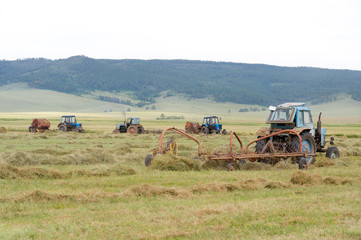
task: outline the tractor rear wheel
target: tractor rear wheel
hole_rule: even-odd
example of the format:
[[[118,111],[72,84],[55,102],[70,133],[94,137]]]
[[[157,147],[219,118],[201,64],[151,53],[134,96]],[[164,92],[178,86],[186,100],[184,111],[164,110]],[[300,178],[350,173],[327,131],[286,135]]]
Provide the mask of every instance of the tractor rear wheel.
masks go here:
[[[130,134],[137,134],[137,132],[138,132],[136,127],[134,126],[129,126],[127,132]]]
[[[60,125],[59,128],[60,131],[65,132],[67,131],[67,126],[63,125]]]
[[[326,157],[331,158],[329,159],[334,160],[340,158],[340,152],[338,148],[336,147],[329,147],[326,152]]]
[[[312,135],[308,132],[304,132],[300,134],[302,141],[302,152],[306,152],[306,151],[310,154],[314,155],[316,152],[316,144],[314,139]],[[291,142],[291,151],[294,152],[299,152],[300,144],[298,137],[294,136]],[[307,156],[309,157],[299,159],[299,167],[301,166],[301,162],[302,160],[302,165],[305,165],[306,164],[307,166],[314,163],[316,159],[315,160],[315,156]],[[306,163],[304,163],[305,160]]]
[[[201,129],[201,132],[204,134],[209,134],[209,128],[205,126],[204,125]]]
[[[144,134],[145,132],[144,127],[140,125],[138,129],[138,134]]]

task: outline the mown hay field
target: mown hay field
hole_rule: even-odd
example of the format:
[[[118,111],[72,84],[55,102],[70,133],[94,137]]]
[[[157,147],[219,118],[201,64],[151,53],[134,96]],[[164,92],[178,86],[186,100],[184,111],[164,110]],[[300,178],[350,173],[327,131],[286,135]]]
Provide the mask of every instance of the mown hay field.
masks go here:
[[[171,133],[165,139],[175,139],[178,144],[178,156],[158,156],[150,168],[144,167],[144,159],[158,144],[159,133],[151,133],[132,136],[125,134],[111,134],[117,119],[94,116],[90,117],[83,115],[81,120],[87,132],[83,134],[58,132],[55,128],[58,118],[50,116],[53,130],[40,134],[27,133],[27,127],[31,121],[30,117],[4,117],[0,119],[0,127],[5,127],[7,131],[0,134],[0,239],[361,239],[361,126],[337,124],[327,126],[328,138],[333,135],[341,153],[341,159],[332,162],[320,154],[314,166],[306,171],[299,171],[296,166],[286,161],[273,166],[248,162],[237,171],[227,173],[224,162],[202,164],[196,159],[197,145],[193,142]],[[255,133],[260,126],[265,126],[260,122],[238,123],[234,121],[224,121],[225,128],[236,131],[245,144],[257,137]],[[229,135],[194,135],[201,141],[204,151],[228,151]],[[147,120],[142,123],[146,129],[163,129],[168,126],[184,127],[184,120],[165,121]]]

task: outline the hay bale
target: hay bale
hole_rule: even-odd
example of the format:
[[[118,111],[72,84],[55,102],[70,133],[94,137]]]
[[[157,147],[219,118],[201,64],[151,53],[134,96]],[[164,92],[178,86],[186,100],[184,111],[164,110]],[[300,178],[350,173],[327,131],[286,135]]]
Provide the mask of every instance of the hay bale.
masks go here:
[[[150,168],[155,169],[157,169],[163,171],[193,171],[191,170],[199,171],[200,169],[199,159],[191,159],[186,157],[173,155],[174,154],[157,154],[152,161]]]
[[[295,172],[294,172],[291,177],[291,180],[290,180],[292,184],[303,185],[315,184],[320,182],[322,181],[322,177],[320,175],[316,174],[312,174],[305,171],[299,170]]]
[[[7,131],[5,127],[0,127],[0,133],[3,134],[7,133]]]

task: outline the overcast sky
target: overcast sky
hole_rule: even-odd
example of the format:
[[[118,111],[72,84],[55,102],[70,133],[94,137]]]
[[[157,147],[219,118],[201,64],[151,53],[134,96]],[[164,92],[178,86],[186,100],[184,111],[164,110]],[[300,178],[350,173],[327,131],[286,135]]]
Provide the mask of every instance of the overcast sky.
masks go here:
[[[53,59],[66,58],[76,55],[85,55],[93,58],[130,59],[181,59],[225,61],[248,63],[260,63],[284,66],[307,66],[328,68],[361,70],[361,1],[353,0],[243,0],[129,0],[125,1],[121,0],[0,0],[0,59],[13,60],[20,58],[42,57]]]

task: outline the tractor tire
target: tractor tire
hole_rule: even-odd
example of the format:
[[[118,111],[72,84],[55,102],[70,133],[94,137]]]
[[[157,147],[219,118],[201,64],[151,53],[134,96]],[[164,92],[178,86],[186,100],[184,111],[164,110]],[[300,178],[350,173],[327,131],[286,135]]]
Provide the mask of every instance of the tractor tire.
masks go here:
[[[331,160],[335,160],[340,158],[340,152],[338,148],[336,147],[329,147],[326,152],[326,157],[330,158]]]
[[[129,126],[127,131],[129,134],[133,134],[131,135],[137,134],[138,131],[136,126]]]
[[[223,135],[227,135],[227,130],[225,129],[223,129],[222,133]]]
[[[303,143],[303,147],[302,151],[305,152],[307,149],[311,154],[315,154],[316,152],[316,144],[314,139],[312,135],[308,132],[304,132],[300,134]],[[292,139],[291,144],[291,151],[294,152],[299,152],[299,149],[300,145],[298,137],[294,136]],[[313,164],[314,164],[315,160],[315,156],[308,156],[307,159],[304,158],[299,159],[298,162],[300,167],[301,161],[303,161],[303,159],[306,163],[306,165]],[[302,165],[302,167],[305,163],[303,162]]]
[[[306,158],[304,158],[302,157],[299,161],[298,163],[300,171],[301,170],[307,170],[308,167],[307,164]]]
[[[235,163],[228,163],[227,166],[227,171],[235,171],[236,169]]]
[[[139,126],[138,130],[138,134],[144,134],[145,132],[145,131],[143,126]]]
[[[147,155],[145,159],[145,166],[148,167],[151,165],[151,161],[153,160],[153,155]]]
[[[201,129],[201,132],[204,134],[209,134],[209,128],[205,126],[204,125]]]
[[[29,132],[36,133],[37,131],[33,126],[29,126]]]
[[[79,129],[78,127],[78,132],[81,133],[85,133],[85,131],[81,126]]]
[[[60,125],[58,128],[59,130],[63,132],[67,132],[67,126],[63,125]]]

